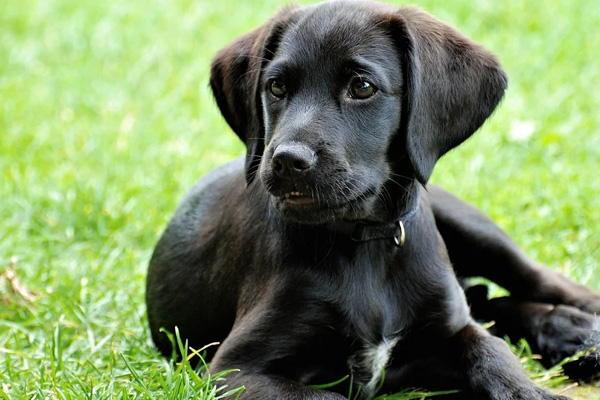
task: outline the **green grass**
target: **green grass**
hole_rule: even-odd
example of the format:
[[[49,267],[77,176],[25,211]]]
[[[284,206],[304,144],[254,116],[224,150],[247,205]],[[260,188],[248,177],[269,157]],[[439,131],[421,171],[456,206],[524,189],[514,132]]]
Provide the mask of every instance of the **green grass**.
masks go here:
[[[178,366],[158,356],[149,339],[143,298],[146,266],[153,246],[182,195],[202,173],[244,151],[221,118],[206,86],[211,56],[228,41],[266,20],[284,1],[251,2],[194,0],[127,1],[117,2],[61,0],[5,0],[0,3],[0,272],[5,274],[12,257],[19,257],[15,267],[20,282],[38,296],[29,301],[13,291],[7,279],[0,281],[0,399],[81,399],[214,398],[225,391],[211,394],[213,377],[202,380],[186,365]],[[600,290],[599,252],[600,136],[600,69],[598,65],[600,10],[595,0],[541,2],[441,1],[417,2],[497,53],[510,75],[510,88],[500,108],[476,137],[441,161],[433,178],[487,212],[536,258],[590,286]],[[527,362],[530,372],[552,387],[569,385]],[[587,387],[590,399],[598,396],[597,388]],[[534,134],[518,139],[518,133],[529,130]],[[405,393],[393,399],[415,398]]]

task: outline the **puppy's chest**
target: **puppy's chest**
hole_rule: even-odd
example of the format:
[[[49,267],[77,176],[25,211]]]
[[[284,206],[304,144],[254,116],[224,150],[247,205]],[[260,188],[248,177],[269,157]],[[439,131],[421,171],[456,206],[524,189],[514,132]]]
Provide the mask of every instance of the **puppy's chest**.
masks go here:
[[[378,388],[382,383],[385,369],[391,361],[391,355],[393,350],[400,338],[399,336],[388,338],[384,338],[378,343],[363,343],[360,349],[356,350],[348,359],[348,365],[352,373],[354,382],[360,385],[363,398],[371,398],[376,392]]]
[[[388,266],[395,260],[388,260],[379,252],[360,259],[343,260],[343,256],[336,259],[340,263],[330,267],[338,273],[332,279],[319,279],[317,285],[328,282],[319,292],[326,293],[327,303],[336,305],[339,321],[338,330],[349,345],[346,361],[347,366],[352,374],[353,382],[361,387],[361,398],[371,398],[375,393],[382,382],[385,368],[389,366],[394,348],[409,330],[413,322],[412,314],[408,311],[413,298],[405,298],[406,288],[403,283]],[[397,268],[401,269],[403,265],[394,263]]]
[[[385,369],[390,364],[393,350],[403,336],[409,322],[404,312],[401,303],[401,294],[385,285],[375,285],[363,291],[359,290],[354,291],[353,305],[352,310],[348,310],[348,334],[353,340],[350,356],[346,360],[353,377],[354,382],[361,386],[362,396],[366,398],[372,397],[381,383]]]

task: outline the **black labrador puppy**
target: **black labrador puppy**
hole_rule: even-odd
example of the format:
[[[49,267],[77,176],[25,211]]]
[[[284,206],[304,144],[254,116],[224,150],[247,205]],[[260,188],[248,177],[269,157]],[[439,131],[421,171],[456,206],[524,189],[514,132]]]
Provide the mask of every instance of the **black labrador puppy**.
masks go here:
[[[363,398],[412,386],[462,389],[461,398],[492,399],[565,399],[533,384],[505,342],[476,324],[457,277],[484,276],[507,288],[512,296],[490,301],[478,287],[469,292],[475,316],[496,320],[497,333],[527,338],[549,365],[600,339],[594,336],[594,313],[600,312],[600,295],[528,259],[497,226],[475,209],[440,188],[426,183],[438,158],[473,134],[499,104],[508,81],[495,56],[418,8],[397,8],[367,1],[334,1],[307,7],[286,7],[267,23],[235,41],[217,55],[212,65],[211,86],[224,118],[247,146],[247,156],[207,173],[186,196],[158,244],[151,261],[147,284],[148,315],[154,341],[165,355],[171,354],[171,344],[160,328],[178,329],[195,349],[211,342],[223,342],[212,355],[211,370],[240,369],[228,376],[228,387],[245,386],[243,399],[343,399],[352,390]],[[587,359],[588,374],[599,371],[592,353]],[[328,390],[311,389],[311,385],[340,381]]]

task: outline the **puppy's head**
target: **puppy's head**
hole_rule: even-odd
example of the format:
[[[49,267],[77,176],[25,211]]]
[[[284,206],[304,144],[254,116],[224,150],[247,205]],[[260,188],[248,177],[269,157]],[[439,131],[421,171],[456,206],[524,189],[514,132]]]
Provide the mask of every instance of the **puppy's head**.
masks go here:
[[[506,78],[495,57],[451,28],[415,7],[396,9],[379,3],[356,1],[333,1],[308,7],[285,9],[264,25],[237,40],[218,54],[212,64],[211,83],[218,105],[230,126],[247,145],[246,177],[249,184],[258,176],[271,197],[275,208],[287,218],[305,223],[321,223],[336,219],[376,219],[372,214],[385,202],[394,209],[396,199],[390,199],[389,185],[399,184],[402,179],[427,181],[438,158],[470,136],[492,112],[504,93]]]

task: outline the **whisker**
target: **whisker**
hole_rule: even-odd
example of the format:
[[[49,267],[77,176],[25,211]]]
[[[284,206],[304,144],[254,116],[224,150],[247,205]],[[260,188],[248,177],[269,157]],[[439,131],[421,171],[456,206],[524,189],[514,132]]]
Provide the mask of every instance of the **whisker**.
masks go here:
[[[273,56],[275,56],[275,53],[271,50],[266,47],[267,46],[262,46],[262,50],[263,50],[269,53]]]
[[[235,82],[239,83],[246,75],[254,73],[259,71],[262,70],[262,66],[254,69],[251,69],[247,71],[240,75],[238,80]]]

